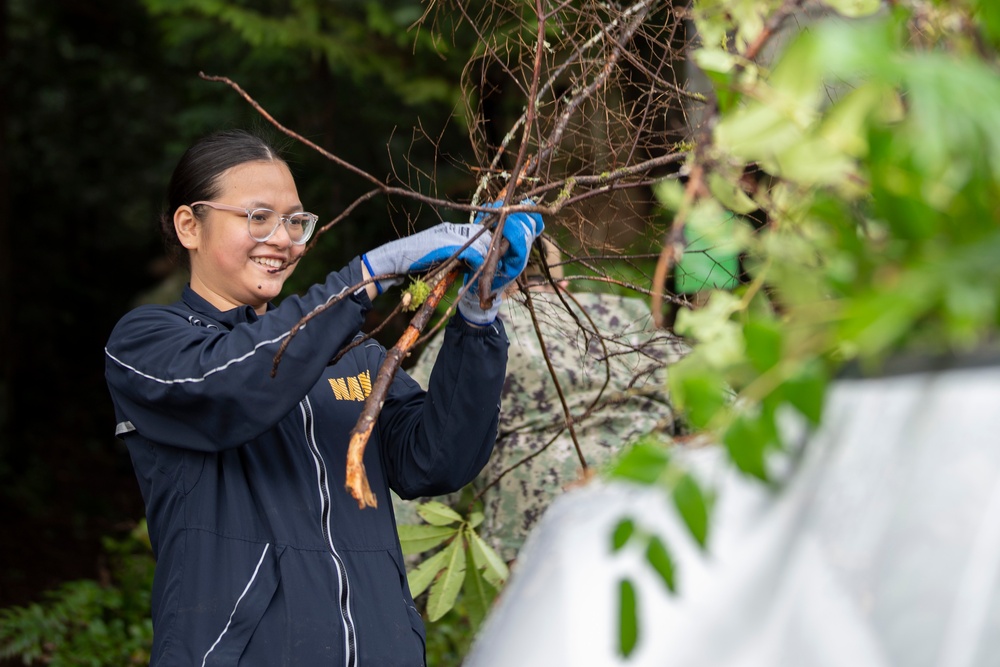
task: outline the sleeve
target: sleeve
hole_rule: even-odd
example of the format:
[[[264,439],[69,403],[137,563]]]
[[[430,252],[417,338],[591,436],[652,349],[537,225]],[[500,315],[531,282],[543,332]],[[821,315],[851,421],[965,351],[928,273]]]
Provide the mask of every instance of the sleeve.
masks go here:
[[[505,377],[509,342],[500,320],[487,327],[475,328],[455,316],[446,327],[443,344],[432,369],[426,395],[415,381],[404,373],[394,382],[379,419],[380,440],[390,486],[402,499],[445,494],[458,490],[474,479],[489,459],[496,439],[500,412],[500,397]]]
[[[125,315],[114,328],[106,347],[106,379],[119,423],[127,422],[144,437],[165,444],[204,451],[216,451],[242,445],[275,425],[297,405],[319,379],[330,359],[359,329],[372,304],[363,290],[352,294],[348,289],[362,281],[360,261],[357,257],[345,269],[329,274],[325,282],[314,286],[303,296],[290,296],[260,318],[235,324],[230,331],[214,324],[193,322],[194,313],[179,307],[143,306]],[[276,355],[293,330],[306,316],[311,316],[289,342],[274,373]]]

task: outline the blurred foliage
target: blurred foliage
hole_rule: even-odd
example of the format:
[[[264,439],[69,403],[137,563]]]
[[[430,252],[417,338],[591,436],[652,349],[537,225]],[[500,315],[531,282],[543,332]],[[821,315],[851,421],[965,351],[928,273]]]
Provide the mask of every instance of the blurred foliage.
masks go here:
[[[996,48],[996,10],[985,3],[900,1],[888,7],[871,0],[834,0],[824,3],[833,12],[790,36],[773,63],[745,57],[743,52],[763,37],[782,2],[695,2],[693,16],[703,43],[691,56],[712,82],[718,107],[698,148],[688,157],[689,182],[663,181],[656,190],[662,205],[686,225],[758,208],[767,215],[762,227],[739,223],[729,238],[743,256],[748,281],[732,290],[713,290],[704,307],[679,311],[674,329],[693,343],[692,352],[670,370],[670,391],[694,433],[705,441],[723,444],[737,469],[770,484],[780,485],[772,468],[777,453],[788,452],[788,424],[820,425],[827,388],[847,367],[878,375],[890,360],[921,358],[943,362],[997,348],[1000,319],[1000,120],[1000,81]],[[671,457],[642,441],[621,458],[614,475],[664,487],[700,545],[710,530],[710,497],[693,477],[677,472]],[[620,639],[626,656],[639,630],[626,580],[622,587]],[[744,173],[752,173],[760,186],[747,193],[733,187]],[[694,198],[684,189],[706,184]]]
[[[995,261],[1000,246],[1000,88],[995,58],[968,53],[975,31],[941,33],[927,46],[926,11],[944,11],[943,6],[899,4],[894,10],[851,21],[821,21],[796,36],[768,71],[707,45],[694,59],[712,64],[715,84],[734,104],[721,112],[700,163],[703,170],[757,168],[764,184],[753,195],[769,219],[766,227],[732,235],[745,254],[750,283],[732,292],[715,292],[704,309],[679,313],[676,329],[699,344],[671,373],[671,390],[694,426],[726,444],[735,463],[744,471],[767,480],[766,452],[783,448],[778,418],[790,410],[816,425],[828,382],[850,361],[873,373],[889,358],[898,354],[957,355],[996,344],[1000,314],[1000,269]],[[751,23],[733,24],[697,13],[701,32],[714,35],[722,28],[753,32]],[[693,205],[691,215],[716,216],[723,210],[717,197],[704,197]],[[664,202],[677,201],[677,183],[664,182],[658,191]],[[852,16],[874,13],[879,3],[854,3]]]
[[[0,658],[19,658],[22,665],[48,665],[60,667],[149,665],[152,642],[152,624],[149,614],[154,565],[145,521],[141,521],[125,538],[104,538],[104,547],[108,562],[108,582],[84,579],[67,582],[45,594],[44,601],[0,610]]]

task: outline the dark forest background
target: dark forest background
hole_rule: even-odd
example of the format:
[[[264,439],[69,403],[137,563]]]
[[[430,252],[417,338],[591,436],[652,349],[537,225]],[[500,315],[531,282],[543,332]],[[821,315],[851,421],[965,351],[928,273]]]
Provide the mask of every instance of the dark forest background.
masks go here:
[[[42,592],[70,579],[100,576],[103,536],[125,536],[144,512],[126,450],[114,437],[114,416],[104,382],[104,343],[117,319],[140,300],[164,297],[176,283],[162,253],[156,225],[164,191],[175,161],[194,138],[222,127],[272,127],[228,85],[201,79],[199,72],[232,78],[283,125],[379,178],[393,175],[418,190],[459,201],[475,188],[461,124],[454,119],[461,92],[457,86],[470,44],[431,44],[426,35],[409,29],[421,9],[416,3],[322,3],[308,36],[289,22],[289,2],[261,0],[231,3],[233,15],[207,13],[197,2],[142,0],[0,0],[0,225],[0,282],[5,313],[0,319],[0,506],[4,548],[0,549],[0,608],[35,601]],[[409,225],[430,224],[436,214],[408,202],[374,198],[323,237],[288,285],[296,291]],[[301,144],[290,142],[290,154],[303,202],[326,223],[371,186]],[[502,114],[502,99],[489,99],[492,114]],[[432,141],[413,132],[419,125]]]

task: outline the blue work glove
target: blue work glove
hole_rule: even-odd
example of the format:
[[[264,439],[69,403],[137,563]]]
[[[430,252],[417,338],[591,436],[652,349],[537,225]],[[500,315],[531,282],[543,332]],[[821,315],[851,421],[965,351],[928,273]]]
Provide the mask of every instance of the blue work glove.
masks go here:
[[[362,255],[362,260],[373,277],[388,274],[398,274],[394,277],[379,279],[375,281],[378,294],[395,285],[402,283],[406,274],[425,272],[435,265],[449,259],[480,230],[474,224],[458,224],[445,222],[415,234],[392,241]],[[491,235],[487,232],[482,234],[457,256],[474,271],[483,265],[491,240]]]
[[[544,223],[541,215],[537,213],[516,212],[508,214],[504,223],[503,236],[509,243],[508,251],[499,259],[491,288],[494,293],[501,292],[523,272],[527,265],[532,244],[544,230]],[[481,224],[486,217],[491,214],[483,212],[476,216],[473,224]],[[503,203],[498,201],[487,205],[491,208],[499,208]],[[526,205],[534,204],[531,200],[525,200],[520,203]]]
[[[531,246],[544,229],[544,223],[540,214],[519,212],[509,214],[504,222],[503,237],[510,243],[507,251],[500,257],[491,286],[492,302],[489,308],[483,310],[479,298],[478,279],[469,285],[468,275],[466,279],[466,289],[459,300],[458,312],[466,321],[481,326],[491,324],[496,318],[502,300],[501,296],[505,288],[517,278],[527,266]],[[488,214],[484,212],[476,216],[473,224],[481,224]],[[488,207],[495,208],[501,206],[503,202],[493,202]],[[531,200],[524,200],[523,204],[531,204]]]

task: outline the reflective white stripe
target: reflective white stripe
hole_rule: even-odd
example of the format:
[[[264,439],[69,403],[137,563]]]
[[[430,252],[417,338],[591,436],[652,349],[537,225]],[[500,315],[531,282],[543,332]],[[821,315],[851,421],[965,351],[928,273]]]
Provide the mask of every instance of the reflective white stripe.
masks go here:
[[[277,338],[259,343],[249,352],[241,356],[228,361],[224,364],[220,366],[209,370],[203,375],[199,377],[177,378],[160,378],[141,371],[117,358],[113,355],[105,348],[106,355],[120,366],[129,370],[147,379],[164,384],[176,384],[202,382],[209,376],[221,371],[254,355],[259,348],[276,343],[288,336],[287,332]]]
[[[351,610],[351,591],[346,571],[342,569],[342,561],[333,544],[330,520],[332,511],[326,467],[317,447],[313,424],[311,404],[307,396],[299,404],[303,416],[306,441],[314,460],[317,476],[317,490],[319,494],[321,517],[325,522],[323,531],[336,571],[340,594],[338,598],[343,626],[344,654],[346,667],[356,667],[358,663],[358,654],[356,632]],[[355,640],[352,648],[351,638]]]
[[[208,656],[218,644],[229,628],[236,610],[255,580],[265,556],[271,544],[266,544],[252,576],[238,599],[230,615],[226,625],[216,640],[203,657],[202,667],[205,666]]]
[[[136,430],[133,424],[129,421],[124,421],[117,424],[115,431],[115,436],[120,436],[132,432]]]
[[[144,372],[128,364],[111,354],[106,346],[105,350],[106,355],[120,366],[150,380],[165,384],[174,384],[200,382],[205,380],[209,376],[221,371],[254,355],[262,347],[278,343],[289,336],[291,332],[285,332],[276,338],[258,343],[248,353],[228,361],[218,367],[209,370],[199,377],[177,378],[160,378]],[[344,287],[338,293],[331,296],[322,304],[313,309],[306,317],[307,318],[317,311],[323,308],[332,301],[340,296],[348,287]],[[305,328],[308,324],[303,324],[301,328]]]

